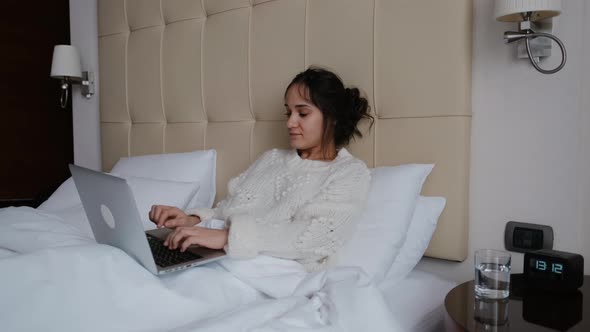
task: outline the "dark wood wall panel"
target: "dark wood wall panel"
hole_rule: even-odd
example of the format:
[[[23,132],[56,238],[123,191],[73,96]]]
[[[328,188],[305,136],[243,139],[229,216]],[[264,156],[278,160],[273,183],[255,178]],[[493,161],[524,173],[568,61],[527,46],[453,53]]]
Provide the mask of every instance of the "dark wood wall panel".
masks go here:
[[[65,110],[59,106],[60,82],[49,77],[54,44],[70,44],[69,15],[69,0],[61,0],[26,2],[9,0],[0,2],[0,30],[3,36],[0,57],[1,68],[0,103],[1,115],[0,140],[2,144],[0,168],[0,206],[11,205],[9,200],[23,200],[34,201],[49,193],[64,180],[68,177],[67,164],[73,161],[73,137],[71,100]]]

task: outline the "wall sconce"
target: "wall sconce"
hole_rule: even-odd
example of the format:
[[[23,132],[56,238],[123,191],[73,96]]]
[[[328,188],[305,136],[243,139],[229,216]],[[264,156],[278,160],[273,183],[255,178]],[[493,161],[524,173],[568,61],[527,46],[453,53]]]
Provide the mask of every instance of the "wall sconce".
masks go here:
[[[532,65],[540,72],[546,74],[552,74],[557,72],[563,68],[566,62],[567,56],[565,46],[558,38],[551,34],[552,30],[552,17],[557,16],[561,13],[561,0],[495,0],[495,11],[494,15],[496,20],[504,22],[519,22],[519,31],[508,31],[504,33],[504,38],[506,43],[518,42],[517,57],[524,58],[528,57]],[[555,41],[561,50],[562,58],[560,65],[553,69],[549,70],[542,69],[538,64],[542,57],[546,57],[551,55],[551,40]]]
[[[66,108],[68,97],[68,89],[69,85],[77,84],[81,85],[81,94],[88,99],[94,94],[94,74],[90,71],[81,71],[80,57],[76,47],[68,45],[56,45],[54,48],[51,72],[50,76],[53,78],[60,79],[62,83],[62,92],[60,98],[60,104],[62,108]]]

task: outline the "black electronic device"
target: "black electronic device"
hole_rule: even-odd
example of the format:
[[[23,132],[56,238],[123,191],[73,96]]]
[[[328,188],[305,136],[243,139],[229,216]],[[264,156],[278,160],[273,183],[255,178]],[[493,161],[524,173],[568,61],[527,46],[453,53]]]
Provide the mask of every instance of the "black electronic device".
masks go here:
[[[578,254],[553,250],[542,249],[532,252],[525,252],[523,272],[525,284],[527,288],[535,288],[558,292],[574,291],[583,285],[584,277],[584,260],[582,256]]]
[[[583,317],[583,294],[578,290],[573,292],[559,293],[552,293],[540,292],[533,290],[528,290],[523,297],[522,317],[525,321],[559,331],[567,331],[581,321]]]
[[[535,224],[510,221],[506,224],[505,233],[505,246],[506,250],[523,253],[543,249],[552,249],[553,245],[553,230],[550,226]]]

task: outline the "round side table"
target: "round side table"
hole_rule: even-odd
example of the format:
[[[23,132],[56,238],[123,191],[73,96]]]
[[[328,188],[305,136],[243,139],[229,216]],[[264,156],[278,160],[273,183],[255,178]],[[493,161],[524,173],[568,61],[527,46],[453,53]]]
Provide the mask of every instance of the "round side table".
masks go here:
[[[505,331],[530,332],[558,331],[585,332],[590,331],[590,276],[584,276],[584,285],[575,292],[563,294],[526,290],[522,286],[523,282],[522,274],[511,274],[510,297],[504,300],[479,300],[474,297],[474,281],[465,282],[452,289],[445,298],[445,327],[447,331]]]

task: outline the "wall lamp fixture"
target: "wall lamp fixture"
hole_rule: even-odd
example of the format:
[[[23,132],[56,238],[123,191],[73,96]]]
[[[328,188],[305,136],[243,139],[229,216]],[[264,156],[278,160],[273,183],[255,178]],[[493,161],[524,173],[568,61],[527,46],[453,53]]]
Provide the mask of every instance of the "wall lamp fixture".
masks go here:
[[[60,98],[60,104],[62,108],[66,108],[69,91],[69,86],[75,84],[81,84],[81,94],[88,99],[94,94],[94,73],[90,71],[81,71],[81,65],[79,53],[76,47],[69,45],[56,45],[54,48],[51,72],[50,76],[53,78],[60,79],[62,84],[62,90]]]
[[[544,74],[552,74],[557,72],[563,68],[567,59],[566,49],[562,41],[552,34],[552,17],[557,16],[561,13],[561,0],[496,0],[494,15],[497,21],[508,22],[519,22],[519,27],[518,31],[508,31],[504,33],[504,39],[506,43],[518,42],[517,51],[518,58],[528,58],[535,69]],[[560,64],[553,69],[547,70],[540,67],[538,63],[543,57],[547,57],[551,55],[551,49],[552,45],[551,40],[555,41],[561,50],[562,60]]]

